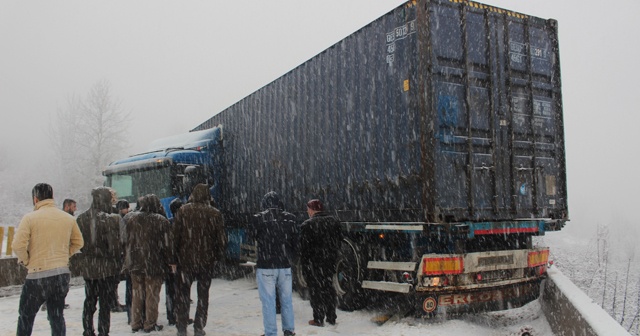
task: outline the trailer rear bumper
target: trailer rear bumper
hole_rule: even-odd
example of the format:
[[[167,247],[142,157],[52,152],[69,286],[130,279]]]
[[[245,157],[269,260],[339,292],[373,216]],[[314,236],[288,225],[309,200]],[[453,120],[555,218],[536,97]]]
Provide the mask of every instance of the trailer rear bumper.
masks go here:
[[[411,284],[403,283],[388,282],[378,281],[368,281],[366,280],[362,282],[362,288],[367,289],[383,291],[388,292],[393,292],[406,294],[410,292],[413,287]]]
[[[414,302],[415,306],[416,315],[427,317],[434,317],[440,315],[454,315],[466,313],[503,310],[507,309],[520,307],[536,299],[540,296],[540,287],[543,277],[518,283],[512,283],[507,285],[476,288],[453,288],[450,290],[444,290],[432,291],[430,290],[414,292],[415,298]]]

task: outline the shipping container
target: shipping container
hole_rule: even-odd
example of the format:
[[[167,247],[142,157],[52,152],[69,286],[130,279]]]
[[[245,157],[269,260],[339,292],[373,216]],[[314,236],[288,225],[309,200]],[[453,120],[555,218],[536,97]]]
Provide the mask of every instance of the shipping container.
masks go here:
[[[251,214],[259,211],[260,199],[270,189],[281,193],[289,209],[302,211],[308,198],[320,197],[346,221],[413,221],[433,223],[447,223],[463,221],[497,221],[537,218],[554,219],[561,225],[568,217],[559,55],[556,22],[466,1],[409,1],[346,38],[196,127],[200,130],[224,125],[224,156],[223,207],[234,214]]]

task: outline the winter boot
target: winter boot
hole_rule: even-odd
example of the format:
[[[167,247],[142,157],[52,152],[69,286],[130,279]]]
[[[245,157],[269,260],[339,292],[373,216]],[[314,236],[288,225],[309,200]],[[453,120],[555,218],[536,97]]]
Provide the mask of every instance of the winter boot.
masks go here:
[[[323,322],[319,322],[315,320],[309,320],[308,324],[312,326],[323,327],[324,327],[324,323]]]
[[[153,331],[160,331],[164,328],[162,327],[164,326],[155,324],[150,328],[147,329],[146,327],[142,332],[149,333]]]

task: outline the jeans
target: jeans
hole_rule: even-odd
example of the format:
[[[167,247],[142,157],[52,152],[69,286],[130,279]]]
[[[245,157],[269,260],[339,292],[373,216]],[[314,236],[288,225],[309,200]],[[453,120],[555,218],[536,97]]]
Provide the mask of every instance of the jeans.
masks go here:
[[[94,335],[94,316],[96,309],[96,305],[99,301],[98,328],[98,335],[108,335],[110,328],[110,317],[112,304],[116,297],[116,286],[115,277],[109,277],[101,279],[85,279],[85,298],[82,319],[83,323],[84,335]]]
[[[292,275],[291,268],[281,269],[263,269],[257,268],[256,275],[260,298],[262,305],[263,323],[265,331],[265,336],[277,336],[276,299],[276,287],[281,304],[281,310],[282,330],[294,332],[294,315],[292,301]]]
[[[190,296],[191,286],[194,281],[197,281],[197,304],[196,313],[194,319],[194,331],[203,331],[207,323],[209,302],[209,291],[211,283],[211,278],[209,274],[202,274],[179,271],[176,276],[176,286],[177,286],[175,311],[176,317],[176,326],[178,331],[186,331],[189,317]]]
[[[32,334],[34,320],[42,304],[46,302],[48,318],[50,323],[52,336],[66,336],[66,326],[63,312],[65,301],[69,288],[70,274],[62,274],[54,276],[38,279],[26,279],[22,289],[19,306],[19,315],[16,336],[28,336]]]

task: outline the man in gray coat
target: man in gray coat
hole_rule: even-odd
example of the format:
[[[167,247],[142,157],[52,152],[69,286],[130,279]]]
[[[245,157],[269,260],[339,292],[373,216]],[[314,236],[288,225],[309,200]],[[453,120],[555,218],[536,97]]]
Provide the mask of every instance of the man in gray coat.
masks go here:
[[[157,324],[159,296],[163,280],[173,262],[173,251],[169,220],[165,218],[165,213],[159,198],[152,193],[143,197],[140,201],[140,211],[128,216],[125,228],[127,239],[126,247],[125,266],[126,271],[130,272],[132,283],[131,327],[134,333],[142,329],[144,332],[159,331],[164,327]],[[143,319],[143,308],[145,319]]]
[[[202,336],[206,334],[204,330],[207,322],[209,301],[209,290],[217,263],[223,261],[227,241],[224,228],[224,220],[220,211],[211,205],[211,194],[208,186],[204,184],[197,184],[194,189],[187,204],[183,205],[175,214],[175,221],[173,225],[173,233],[177,264],[176,287],[176,324],[179,336],[187,336],[186,330],[188,322],[189,296],[192,283],[197,280],[197,307],[194,322],[194,336]]]
[[[111,303],[115,300],[117,282],[121,269],[121,257],[122,247],[120,241],[120,216],[111,213],[112,203],[111,191],[105,187],[93,188],[91,193],[93,200],[90,208],[78,216],[77,221],[85,243],[80,254],[73,259],[75,267],[83,277],[85,281],[85,298],[83,312],[83,336],[94,336],[93,318],[96,310],[96,303],[99,302],[98,335],[109,335]]]

